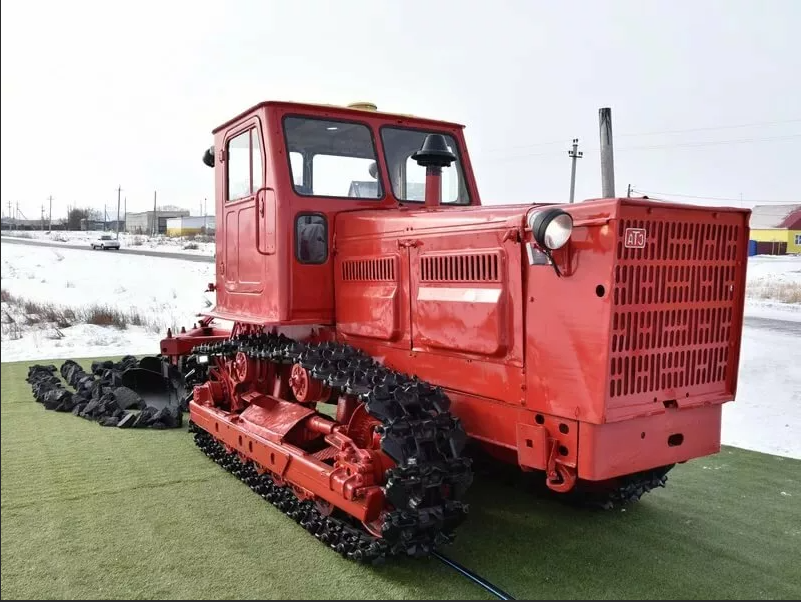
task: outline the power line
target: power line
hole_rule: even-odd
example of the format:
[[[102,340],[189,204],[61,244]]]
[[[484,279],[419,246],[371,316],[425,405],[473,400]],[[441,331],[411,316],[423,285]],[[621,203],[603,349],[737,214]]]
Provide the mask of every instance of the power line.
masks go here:
[[[633,146],[617,148],[615,152],[622,152],[636,150],[653,150],[673,148],[697,148],[709,146],[736,144],[741,144],[801,138],[801,134],[790,134],[792,135],[770,137],[754,138],[747,138],[698,142],[693,142],[669,144]],[[539,153],[527,153],[516,155],[511,155],[494,158],[484,162],[496,162],[542,156],[552,156],[561,155],[561,152],[551,151]],[[594,152],[599,150],[599,147],[588,149]]]
[[[801,122],[801,119],[789,119],[789,120],[766,122],[762,122],[724,126],[715,126],[673,130],[668,130],[644,133],[616,134],[616,137],[623,137],[646,136],[667,134],[684,133],[703,131],[710,131],[726,129],[733,129],[764,126],[767,125],[777,125],[789,123],[796,123]]]
[[[754,122],[750,123],[719,126],[713,126],[671,130],[667,130],[647,132],[615,134],[615,138],[624,137],[641,137],[671,134],[688,133],[706,131],[712,131],[776,125],[801,122],[801,117],[796,119],[762,122]],[[488,151],[495,150],[502,150],[528,148],[560,144],[564,144],[565,140],[539,142],[514,146],[508,146],[491,149],[487,149]]]
[[[732,197],[726,197],[704,196],[652,191],[648,191],[639,189],[632,188],[632,192],[648,195],[671,196],[675,197],[688,198],[703,200],[733,201],[755,203],[780,203],[782,204],[793,205],[794,203],[786,201],[763,199],[744,199]]]

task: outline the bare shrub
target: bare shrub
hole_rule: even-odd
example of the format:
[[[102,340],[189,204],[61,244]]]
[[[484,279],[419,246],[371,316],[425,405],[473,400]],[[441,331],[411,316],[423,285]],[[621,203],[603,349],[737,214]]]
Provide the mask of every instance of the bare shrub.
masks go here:
[[[195,250],[199,249],[199,245],[193,242],[192,242],[185,244],[183,247],[184,250]]]
[[[63,306],[52,303],[43,303],[19,298],[12,295],[6,290],[2,288],[2,301],[19,308],[21,315],[20,320],[27,325],[51,325],[57,328],[66,328],[79,323],[84,323],[107,327],[111,326],[123,329],[129,325],[146,327],[158,333],[159,327],[154,320],[148,319],[135,309],[127,311],[104,305],[94,304],[79,308]],[[15,321],[10,312],[4,311],[4,321],[10,323]]]
[[[64,308],[51,303],[39,303],[27,300],[22,303],[22,307],[25,323],[29,325],[38,324],[54,324],[62,329],[71,326],[75,321],[76,317],[74,311],[68,308]]]
[[[801,283],[785,282],[777,282],[763,279],[759,279],[748,283],[747,293],[749,297],[753,297],[785,303],[801,303]]]
[[[764,299],[770,299],[779,301],[785,303],[801,303],[801,284],[791,283],[774,283],[769,285],[763,286],[759,292],[759,296]]]
[[[114,326],[120,328],[125,328],[128,323],[128,318],[123,312],[107,306],[93,305],[82,310],[82,317],[86,323],[101,326]]]

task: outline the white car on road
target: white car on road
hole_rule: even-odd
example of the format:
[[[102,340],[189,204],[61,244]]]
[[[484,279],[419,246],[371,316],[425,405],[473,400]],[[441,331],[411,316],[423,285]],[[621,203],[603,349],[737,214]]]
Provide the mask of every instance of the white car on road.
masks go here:
[[[91,242],[91,249],[99,249],[103,250],[108,249],[120,250],[120,245],[119,241],[115,239],[112,235],[102,235],[98,237],[98,238]]]

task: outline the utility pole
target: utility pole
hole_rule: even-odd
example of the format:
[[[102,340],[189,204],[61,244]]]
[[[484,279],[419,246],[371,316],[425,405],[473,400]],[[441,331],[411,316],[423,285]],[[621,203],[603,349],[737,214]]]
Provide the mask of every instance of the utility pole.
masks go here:
[[[631,189],[631,184],[628,184],[627,194],[627,198],[629,198],[631,197],[631,193],[632,187]]]
[[[117,192],[118,192],[117,212],[116,223],[116,239],[119,240],[119,228],[120,206],[120,200],[121,186],[118,186]]]
[[[611,108],[600,108],[599,113],[600,137],[601,171],[602,181],[602,198],[613,198],[615,195],[614,170],[613,149],[611,114]]]
[[[125,226],[124,226],[126,233],[127,231],[127,195],[124,200],[124,222]]]
[[[8,214],[10,219],[13,219],[12,212],[12,203],[9,199],[8,204]]]
[[[41,219],[40,217],[41,225],[41,230],[44,231],[44,206],[42,203],[41,210]]]
[[[155,236],[157,232],[158,228],[157,213],[157,191],[154,191],[154,205],[153,228],[153,236]]]
[[[52,231],[52,200],[53,198],[51,194],[49,197],[49,212],[48,227],[48,231]]]
[[[572,142],[572,150],[568,151],[568,154],[572,161],[569,203],[574,203],[575,178],[576,172],[576,161],[583,156],[583,153],[577,150],[578,146],[578,139],[574,138]]]

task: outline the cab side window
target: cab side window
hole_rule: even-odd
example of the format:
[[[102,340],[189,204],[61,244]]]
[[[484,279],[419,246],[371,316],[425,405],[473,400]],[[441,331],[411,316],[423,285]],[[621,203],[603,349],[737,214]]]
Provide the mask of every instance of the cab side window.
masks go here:
[[[254,195],[263,184],[263,174],[262,151],[257,127],[253,127],[239,134],[229,140],[226,145],[227,169],[227,201],[236,200]]]

